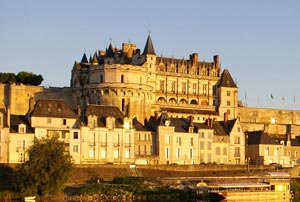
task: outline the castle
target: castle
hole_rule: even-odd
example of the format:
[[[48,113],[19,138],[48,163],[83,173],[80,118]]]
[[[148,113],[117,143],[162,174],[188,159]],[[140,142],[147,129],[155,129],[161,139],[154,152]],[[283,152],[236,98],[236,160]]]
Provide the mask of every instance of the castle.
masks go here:
[[[121,48],[114,48],[110,43],[107,49],[96,52],[88,59],[85,52],[80,62],[75,61],[71,73],[70,87],[64,88],[44,88],[40,86],[29,86],[13,84],[0,84],[0,163],[20,163],[26,161],[26,149],[33,143],[33,139],[58,135],[65,143],[76,164],[119,163],[156,164],[195,164],[206,163],[229,164],[243,164],[247,163],[262,164],[278,163],[287,166],[297,165],[299,160],[300,144],[297,137],[300,133],[300,110],[263,109],[240,106],[238,100],[238,87],[232,78],[228,69],[221,70],[220,59],[218,55],[213,56],[213,62],[200,61],[197,53],[190,54],[189,59],[157,56],[150,34],[148,35],[143,52],[134,43],[123,43]]]

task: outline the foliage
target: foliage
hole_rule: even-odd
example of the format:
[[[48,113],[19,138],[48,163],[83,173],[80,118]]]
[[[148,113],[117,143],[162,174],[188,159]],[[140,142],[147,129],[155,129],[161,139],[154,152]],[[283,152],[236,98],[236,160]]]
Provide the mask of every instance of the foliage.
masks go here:
[[[23,72],[19,72],[16,76],[14,73],[0,73],[0,83],[19,83],[31,85],[35,85],[36,86],[41,84],[43,80],[43,76],[41,75],[37,75],[30,72],[21,71]]]
[[[28,151],[29,160],[24,163],[21,167],[19,171],[19,180],[20,180],[18,188],[21,193],[28,194],[49,195],[59,193],[63,188],[65,183],[68,179],[71,173],[72,167],[72,160],[70,155],[65,152],[65,144],[59,141],[57,137],[54,137],[46,139],[35,140],[34,145],[31,146]]]
[[[0,83],[16,83],[16,75],[13,73],[0,73]]]
[[[32,73],[22,71],[17,74],[17,82],[25,84],[36,85],[40,85],[42,83],[43,79],[42,75],[36,75]]]
[[[0,164],[0,201],[10,201],[10,199],[17,196],[18,194],[16,191],[14,186],[16,177],[17,175],[17,171],[11,167],[9,167],[3,164]]]

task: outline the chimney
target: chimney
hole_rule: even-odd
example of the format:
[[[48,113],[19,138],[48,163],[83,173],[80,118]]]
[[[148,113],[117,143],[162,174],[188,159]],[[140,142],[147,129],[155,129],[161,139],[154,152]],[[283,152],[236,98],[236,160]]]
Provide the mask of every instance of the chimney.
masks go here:
[[[190,126],[194,126],[193,121],[194,121],[194,117],[192,116],[193,115],[189,116],[189,122]]]
[[[79,118],[81,115],[81,110],[80,105],[77,105],[77,114]]]
[[[197,66],[198,62],[198,53],[192,53],[190,56],[190,61],[192,66]]]
[[[219,68],[220,66],[219,55],[215,55],[214,58],[214,60],[215,68]]]
[[[211,127],[212,129],[213,122],[211,118],[208,118],[206,121],[207,126]]]
[[[224,114],[224,126],[227,133],[228,127],[228,114],[226,111]]]

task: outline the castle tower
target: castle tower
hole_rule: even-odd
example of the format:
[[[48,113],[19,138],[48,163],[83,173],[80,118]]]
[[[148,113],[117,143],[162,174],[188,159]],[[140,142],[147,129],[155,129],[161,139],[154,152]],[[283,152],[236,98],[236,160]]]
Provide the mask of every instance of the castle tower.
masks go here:
[[[228,70],[229,69],[224,69],[223,74],[222,72],[221,78],[218,84],[217,85],[217,101],[216,106],[220,116],[224,115],[224,113],[227,113],[228,117],[228,119],[233,119],[237,118],[238,112],[238,88],[234,81],[233,80]]]

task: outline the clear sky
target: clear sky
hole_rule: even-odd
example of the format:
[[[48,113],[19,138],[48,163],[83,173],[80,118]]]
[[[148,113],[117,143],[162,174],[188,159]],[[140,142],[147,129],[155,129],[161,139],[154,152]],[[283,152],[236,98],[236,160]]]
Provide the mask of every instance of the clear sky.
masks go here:
[[[214,55],[220,55],[222,69],[228,68],[239,89],[239,99],[252,107],[265,107],[295,109],[300,109],[300,93],[298,81],[300,80],[300,1],[296,0],[196,0],[179,1],[169,0],[154,0],[150,1],[134,0],[127,1],[121,0],[108,1],[94,0],[53,0],[49,1],[33,0],[20,1],[14,0],[0,0],[0,72],[16,72],[27,71],[43,75],[44,79],[43,86],[52,86],[57,87],[70,86],[71,71],[75,60],[80,61],[83,53],[92,54],[97,50],[105,50],[111,41],[113,46],[121,47],[122,42],[135,43],[139,49],[143,49],[149,32],[150,31],[156,54],[168,57],[183,58],[189,58],[189,54],[195,52],[199,53],[199,60],[212,61]]]

